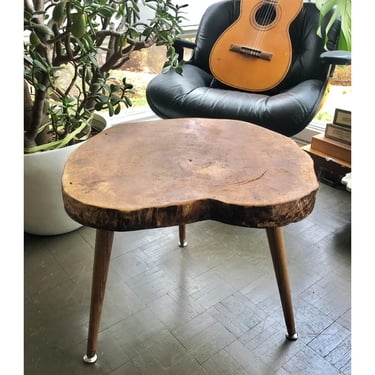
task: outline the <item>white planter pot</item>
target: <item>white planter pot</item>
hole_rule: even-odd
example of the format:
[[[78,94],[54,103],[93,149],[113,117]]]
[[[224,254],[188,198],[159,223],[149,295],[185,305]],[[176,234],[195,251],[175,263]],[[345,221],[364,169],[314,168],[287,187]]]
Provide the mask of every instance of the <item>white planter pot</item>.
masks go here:
[[[65,212],[62,196],[61,181],[64,166],[71,152],[80,146],[80,143],[75,145],[66,147],[60,149],[29,154],[24,154],[24,231],[31,234],[38,235],[56,235],[70,232],[83,226],[71,219]],[[101,115],[95,115],[94,119],[99,127],[103,129],[107,127],[106,121]]]

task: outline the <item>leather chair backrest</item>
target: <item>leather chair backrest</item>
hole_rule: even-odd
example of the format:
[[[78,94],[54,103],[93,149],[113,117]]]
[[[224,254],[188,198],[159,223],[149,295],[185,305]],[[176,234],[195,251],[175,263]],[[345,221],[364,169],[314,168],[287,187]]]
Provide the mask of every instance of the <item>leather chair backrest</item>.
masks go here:
[[[288,73],[284,80],[277,87],[272,90],[272,93],[277,93],[308,79],[314,79],[325,80],[328,68],[329,67],[320,60],[320,54],[324,52],[324,40],[317,35],[317,31],[319,20],[319,12],[314,3],[304,3],[301,11],[297,17],[292,23],[289,30],[292,47],[292,62]],[[223,32],[238,18],[240,11],[240,0],[225,0],[213,4],[207,9],[201,20],[196,39],[197,46],[191,59],[191,63],[210,73],[209,62],[209,55],[214,43]],[[331,27],[328,37],[329,41],[327,45],[330,50],[336,49],[340,30],[340,22],[337,20],[333,27]],[[325,24],[328,22],[323,22],[323,30]]]

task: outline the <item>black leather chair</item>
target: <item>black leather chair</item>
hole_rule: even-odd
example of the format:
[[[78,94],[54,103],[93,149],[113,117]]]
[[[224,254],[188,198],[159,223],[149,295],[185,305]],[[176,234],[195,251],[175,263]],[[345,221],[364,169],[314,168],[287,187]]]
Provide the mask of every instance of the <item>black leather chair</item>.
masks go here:
[[[291,24],[289,29],[292,47],[292,62],[287,74],[280,84],[266,92],[255,92],[241,91],[224,85],[216,80],[211,73],[209,65],[209,54],[216,40],[239,16],[240,0],[224,0],[208,7],[201,20],[196,37],[195,43],[179,40],[175,42],[175,47],[179,54],[180,59],[184,59],[184,48],[193,49],[192,57],[184,64],[182,75],[172,71],[159,74],[149,82],[146,91],[147,101],[153,112],[162,118],[196,117],[215,118],[230,118],[254,123],[288,136],[293,136],[305,128],[319,111],[326,88],[332,75],[336,64],[351,64],[351,52],[334,51],[337,45],[341,22],[337,21],[328,31],[328,52],[324,48],[324,40],[317,36],[319,12],[313,3],[304,3],[301,11]]]

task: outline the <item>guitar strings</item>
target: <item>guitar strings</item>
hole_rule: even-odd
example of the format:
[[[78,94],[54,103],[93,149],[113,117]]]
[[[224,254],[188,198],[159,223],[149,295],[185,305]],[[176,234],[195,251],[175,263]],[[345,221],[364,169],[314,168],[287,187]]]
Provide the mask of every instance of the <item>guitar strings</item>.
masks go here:
[[[264,25],[268,25],[273,21],[272,19],[274,16],[276,11],[276,7],[279,0],[263,0],[259,10],[258,18],[261,23],[262,21],[261,25],[260,23],[261,29],[257,34],[255,39],[254,48],[255,49],[260,51],[260,48],[259,48],[262,44],[264,37]],[[256,18],[255,20],[258,25],[259,25]],[[256,15],[257,17],[257,13],[256,11]],[[254,54],[256,55],[255,51]]]
[[[262,42],[264,38],[264,24],[268,25],[272,19],[272,15],[274,8],[274,7],[278,0],[263,0],[260,8],[259,21],[263,23],[260,24],[261,28],[261,29],[257,36],[256,41],[256,45],[257,47],[261,46]]]

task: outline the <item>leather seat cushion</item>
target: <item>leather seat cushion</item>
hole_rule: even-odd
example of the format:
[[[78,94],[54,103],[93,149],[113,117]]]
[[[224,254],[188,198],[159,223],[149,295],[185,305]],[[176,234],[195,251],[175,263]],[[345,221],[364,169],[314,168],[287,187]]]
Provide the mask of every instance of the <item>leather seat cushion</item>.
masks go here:
[[[172,71],[156,76],[149,84],[146,91],[148,103],[153,111],[162,118],[195,117],[228,118],[233,118],[254,123],[288,136],[293,135],[301,131],[301,124],[311,121],[311,114],[315,112],[315,108],[320,102],[320,94],[323,82],[316,79],[308,80],[298,84],[291,89],[272,96],[267,95],[213,87],[216,83],[211,74],[187,62],[184,67],[183,74],[180,75]]]

